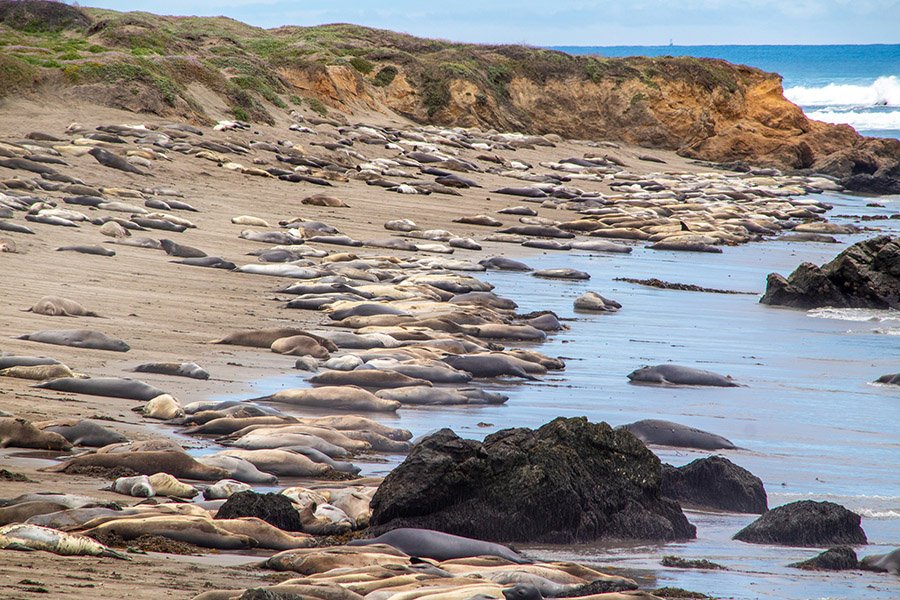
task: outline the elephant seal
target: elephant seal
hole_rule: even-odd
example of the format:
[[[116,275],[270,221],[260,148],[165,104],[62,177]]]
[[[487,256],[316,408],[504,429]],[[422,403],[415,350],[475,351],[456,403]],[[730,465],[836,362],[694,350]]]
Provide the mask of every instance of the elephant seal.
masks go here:
[[[537,379],[525,371],[521,365],[503,355],[487,354],[475,354],[473,355],[451,355],[442,360],[446,363],[456,369],[468,372],[475,378],[491,378],[505,376],[512,376],[532,380]]]
[[[730,376],[724,376],[708,371],[668,363],[663,365],[641,367],[626,376],[632,383],[681,386],[739,387],[739,384],[735,383]]]
[[[192,498],[198,494],[199,490],[193,486],[184,483],[167,473],[159,472],[148,477],[149,482],[155,491],[156,495],[177,498]]]
[[[140,476],[119,477],[110,485],[108,489],[114,492],[134,497],[150,498],[156,494],[148,475],[138,475]]]
[[[141,413],[148,418],[163,420],[170,420],[184,417],[185,413],[178,400],[169,394],[162,393],[150,399],[143,407],[136,407],[134,410]]]
[[[483,266],[487,269],[515,271],[524,271],[522,272],[532,271],[533,269],[524,263],[504,257],[493,257],[479,261],[479,264]]]
[[[106,453],[102,454],[96,453],[75,457],[63,463],[42,469],[49,472],[72,472],[85,468],[96,467],[109,469],[122,468],[131,469],[139,474],[150,475],[161,472],[181,478],[211,481],[217,481],[230,475],[225,469],[202,464],[183,452],[152,452],[138,451],[136,452]]]
[[[54,296],[44,296],[33,306],[27,311],[48,316],[77,316],[100,317],[97,313],[88,310],[80,304],[72,300]]]
[[[589,280],[591,275],[583,271],[567,268],[558,268],[556,269],[545,269],[533,272],[532,275],[536,277],[555,279],[578,280]]]
[[[254,399],[258,401],[264,401],[319,408],[326,408],[332,410],[359,411],[395,412],[400,406],[399,402],[384,400],[359,387],[348,385],[342,386],[325,386],[308,389],[292,389],[282,390],[272,395]]]
[[[21,523],[17,523],[0,528],[0,548],[38,550],[48,551],[56,554],[73,556],[84,555],[93,556],[112,557],[124,560],[131,560],[128,556],[110,548],[86,536],[65,533],[54,529]]]
[[[125,159],[109,151],[99,147],[95,147],[90,149],[87,153],[94,157],[101,165],[123,171],[143,175],[148,175],[145,171],[139,169],[130,163]]]
[[[90,378],[80,378],[66,377],[35,384],[33,387],[58,391],[77,393],[99,396],[131,399],[135,400],[148,401],[165,393],[164,392],[148,384],[138,380],[127,378],[106,377]]]
[[[110,444],[128,442],[129,440],[123,435],[101,426],[91,420],[72,418],[35,422],[35,426],[44,431],[58,433],[75,446],[103,447]]]
[[[721,436],[669,421],[653,419],[647,419],[618,427],[629,431],[644,443],[667,446],[694,448],[705,450],[730,449],[737,448],[732,442]]]
[[[411,528],[398,528],[371,539],[349,541],[348,546],[362,546],[374,544],[387,544],[411,556],[434,559],[440,561],[479,556],[496,556],[517,564],[529,564],[533,562],[507,547],[499,544],[472,539],[431,530]]]
[[[24,419],[11,417],[0,417],[0,448],[11,447],[61,451],[69,451],[72,447],[71,443],[58,433],[42,431],[31,422]]]
[[[452,221],[456,223],[493,227],[498,227],[502,226],[502,222],[495,218],[489,216],[487,215],[479,214],[477,215],[460,217]]]
[[[588,240],[572,242],[571,247],[574,250],[578,250],[598,252],[621,253],[632,253],[632,247],[626,245],[600,240]]]
[[[327,464],[315,462],[306,456],[295,452],[279,449],[258,449],[252,450],[228,449],[213,456],[236,457],[250,462],[260,471],[281,477],[321,477],[333,472],[332,468]]]
[[[361,469],[355,465],[347,461],[337,460],[326,454],[314,448],[295,446],[290,448],[290,450],[304,456],[317,463],[325,464],[338,472],[344,473],[348,473],[352,475],[358,475]]]
[[[257,517],[242,517],[235,519],[215,519],[214,523],[220,528],[233,534],[247,536],[255,542],[255,547],[281,551],[300,548],[311,548],[317,545],[316,538],[308,534],[297,532],[286,532]]]
[[[297,335],[280,338],[273,342],[270,347],[272,351],[281,354],[299,356],[311,356],[318,359],[328,359],[330,355],[329,351],[315,339],[307,335]]]
[[[390,315],[401,316],[410,316],[410,313],[389,305],[369,302],[363,302],[347,308],[339,309],[332,311],[329,316],[333,320],[341,320],[349,317],[358,316]]]
[[[277,431],[263,432],[257,431],[248,433],[231,442],[229,446],[248,450],[267,449],[290,448],[296,447],[301,448],[312,448],[333,458],[345,458],[351,455],[349,451],[342,447],[332,444],[317,436],[304,433],[282,433]]]
[[[10,367],[0,370],[0,376],[10,377],[41,381],[58,378],[67,377],[76,377],[75,373],[65,365],[61,364],[53,364],[51,365],[23,366]]]
[[[186,259],[171,262],[178,264],[210,268],[215,268],[232,271],[238,267],[234,263],[217,256],[205,256],[207,257],[193,258],[184,258]]]
[[[865,556],[860,561],[860,568],[880,572],[888,572],[896,575],[900,575],[900,547],[888,553]]]
[[[472,375],[467,372],[454,369],[439,361],[433,363],[427,364],[401,363],[388,367],[388,369],[410,377],[428,381],[434,384],[458,384],[467,383],[472,380]]]
[[[263,348],[270,348],[275,341],[284,338],[299,335],[311,337],[330,352],[337,351],[337,346],[331,341],[298,328],[272,328],[274,329],[246,330],[234,332],[220,339],[209,342],[213,344],[221,344],[236,345]]]
[[[45,330],[20,336],[16,339],[21,339],[43,343],[90,349],[106,350],[120,352],[126,352],[130,350],[130,346],[122,340],[112,338],[102,333],[86,329],[77,329],[73,330]]]
[[[335,197],[324,194],[315,194],[315,195],[307,197],[301,200],[301,204],[313,206],[336,208],[349,208],[350,206],[345,202]]]
[[[204,488],[202,492],[205,500],[212,500],[227,499],[235,493],[252,490],[252,486],[246,483],[232,479],[223,479],[210,486]]]
[[[242,215],[231,218],[231,222],[234,224],[270,228],[271,226],[268,222],[261,218],[247,215]]]
[[[655,243],[649,246],[650,249],[657,250],[665,250],[691,252],[714,253],[721,253],[724,251],[719,247],[703,242],[695,241],[664,240]]]
[[[621,308],[621,304],[613,300],[607,299],[596,292],[590,291],[578,297],[574,302],[574,308],[578,310],[596,312],[616,312]]]
[[[72,245],[70,246],[65,246],[56,248],[56,251],[68,251],[92,255],[111,257],[116,255],[115,251],[101,246],[93,245]]]
[[[424,386],[431,387],[432,383],[426,380],[414,378],[395,371],[382,371],[374,369],[363,369],[350,371],[326,371],[309,378],[308,381],[314,385],[333,386],[356,386],[364,388],[377,389],[393,388],[413,386]]]
[[[261,416],[241,417],[226,416],[215,418],[190,428],[186,429],[183,433],[191,435],[201,434],[214,435],[229,435],[248,427],[260,425],[261,426],[275,426],[299,422],[299,420],[293,417],[285,417],[273,415],[265,415]]]
[[[218,455],[199,457],[196,459],[201,463],[211,467],[215,467],[223,469],[227,471],[229,477],[240,482],[251,484],[277,484],[278,478],[273,474],[261,471],[252,463],[245,459],[230,455],[218,454]]]
[[[509,325],[496,323],[486,323],[488,324],[473,326],[467,326],[464,331],[468,334],[481,339],[515,340],[536,341],[543,341],[546,337],[546,333],[538,328],[527,325]]]
[[[398,401],[405,405],[462,405],[478,402],[470,402],[470,398],[454,389],[439,388],[420,386],[410,386],[401,388],[380,390],[375,394],[381,398]]]
[[[209,379],[209,373],[195,363],[191,362],[189,363],[146,363],[136,366],[132,371],[170,375],[205,380]]]
[[[169,239],[160,239],[160,244],[162,248],[168,255],[180,258],[202,258],[207,257],[207,254],[201,250],[190,246],[179,244]]]
[[[42,357],[7,355],[0,354],[0,369],[3,369],[22,366],[27,367],[34,366],[51,365],[62,364],[57,360],[52,358]]]
[[[255,546],[255,542],[247,536],[233,534],[220,527],[212,519],[182,515],[165,515],[161,516],[134,516],[105,522],[84,531],[85,535],[94,537],[104,534],[114,534],[126,541],[138,538],[143,535],[155,535],[201,547],[223,550],[249,549]]]

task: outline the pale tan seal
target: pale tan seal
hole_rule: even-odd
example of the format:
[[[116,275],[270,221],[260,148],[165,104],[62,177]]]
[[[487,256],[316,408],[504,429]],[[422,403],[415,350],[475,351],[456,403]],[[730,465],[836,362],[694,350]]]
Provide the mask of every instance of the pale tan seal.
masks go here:
[[[33,313],[51,316],[68,316],[73,317],[78,316],[101,317],[97,313],[88,310],[76,301],[56,296],[44,296],[33,306],[28,311]]]

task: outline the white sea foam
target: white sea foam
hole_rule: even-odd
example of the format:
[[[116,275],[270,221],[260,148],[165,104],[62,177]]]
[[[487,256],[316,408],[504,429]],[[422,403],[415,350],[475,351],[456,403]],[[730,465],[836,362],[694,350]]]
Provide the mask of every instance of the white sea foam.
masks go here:
[[[900,110],[880,112],[860,111],[851,110],[847,111],[828,109],[805,112],[808,118],[834,124],[847,124],[858,130],[900,130]]]
[[[878,77],[871,85],[831,84],[820,87],[797,86],[789,88],[784,91],[785,97],[797,104],[803,106],[857,106],[861,107],[882,106],[900,106],[900,79],[896,75]]]
[[[859,508],[854,511],[861,516],[872,519],[896,519],[900,518],[900,512],[889,510],[881,511],[864,508]]]
[[[820,318],[860,322],[873,322],[900,321],[900,311],[890,310],[851,308],[828,308],[812,309],[807,312],[807,316],[815,318]]]

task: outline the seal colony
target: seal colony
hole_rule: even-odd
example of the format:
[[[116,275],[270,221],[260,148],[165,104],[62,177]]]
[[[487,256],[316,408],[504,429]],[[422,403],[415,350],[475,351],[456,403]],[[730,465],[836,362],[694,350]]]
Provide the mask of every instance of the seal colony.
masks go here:
[[[0,434],[5,460],[37,481],[13,483],[0,511],[2,547],[121,558],[124,547],[149,539],[189,545],[189,551],[266,552],[263,567],[297,575],[267,588],[274,593],[307,595],[328,600],[440,598],[653,597],[646,592],[599,596],[637,588],[635,581],[572,563],[543,562],[495,543],[413,528],[366,534],[381,478],[359,477],[361,468],[414,448],[402,416],[407,411],[515,403],[515,396],[489,390],[491,380],[540,382],[565,368],[563,360],[540,353],[538,344],[567,327],[553,312],[521,313],[515,301],[492,292],[490,270],[518,272],[527,286],[532,277],[585,281],[591,274],[567,268],[532,272],[527,257],[534,250],[623,254],[642,250],[714,253],[791,232],[840,235],[850,230],[824,220],[828,205],[813,196],[838,187],[826,177],[783,175],[769,168],[740,173],[707,168],[667,154],[665,171],[630,148],[608,143],[389,122],[355,122],[296,114],[271,128],[222,121],[215,129],[107,112],[107,120],[77,124],[43,117],[40,132],[4,120],[0,152],[0,227],[5,274],[28,273],[10,286],[3,350]],[[623,427],[650,444],[733,449],[725,438],[674,423],[645,421]],[[732,387],[731,378],[684,365],[636,366],[631,380],[648,384]],[[233,584],[218,577],[210,590],[189,586],[197,598],[236,598],[260,581],[235,575]],[[601,296],[602,290],[577,299],[579,309],[609,314],[629,308]],[[292,383],[263,395],[247,387],[252,381],[289,373]],[[33,460],[18,454],[23,448],[54,452]],[[224,390],[240,400],[210,401]],[[75,487],[79,494],[38,494]]]

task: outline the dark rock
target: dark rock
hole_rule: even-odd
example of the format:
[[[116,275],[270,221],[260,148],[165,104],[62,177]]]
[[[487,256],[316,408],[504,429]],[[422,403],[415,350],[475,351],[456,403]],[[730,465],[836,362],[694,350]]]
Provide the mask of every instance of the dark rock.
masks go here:
[[[303,600],[302,596],[296,594],[276,592],[272,590],[264,588],[252,588],[246,590],[239,596],[238,600]]]
[[[681,467],[674,467],[665,463],[662,467],[662,495],[672,498],[681,504],[696,508],[722,510],[734,512],[760,514],[768,511],[766,491],[761,480],[745,469],[720,456],[714,456],[695,460]]]
[[[768,511],[755,521],[737,533],[734,539],[750,543],[771,544],[805,547],[825,546],[846,544],[850,545],[867,544],[867,538],[860,524],[860,516],[835,503],[806,500],[784,505]]]
[[[463,439],[445,428],[417,443],[404,462],[387,476],[372,500],[374,533],[401,527],[425,528],[489,541],[506,542],[515,541],[565,543],[607,539],[669,540],[694,538],[696,532],[675,501],[661,496],[659,459],[629,432],[613,430],[607,423],[593,424],[582,418],[558,418],[536,430],[524,428],[502,430],[486,438],[483,443]]]
[[[876,381],[876,383],[898,385],[900,385],[900,373],[895,374],[888,374],[880,376]]]
[[[806,570],[848,570],[858,568],[858,561],[857,556],[854,550],[847,546],[837,546],[827,550],[812,558],[801,562],[793,563],[788,566]]]
[[[250,491],[245,491],[231,495],[218,511],[214,519],[231,519],[245,517],[257,517],[284,531],[302,531],[303,528],[299,513],[294,507],[290,499],[283,495],[271,493],[261,494]]]
[[[848,191],[869,194],[887,195],[888,194],[900,194],[900,179],[894,177],[861,173],[849,177],[841,181],[841,185]]]
[[[554,598],[576,598],[605,593],[609,593],[634,590],[638,589],[638,583],[623,577],[612,579],[600,579],[553,595]]]
[[[726,570],[726,567],[705,559],[687,559],[672,555],[668,555],[663,557],[661,562],[662,566],[673,568],[692,569],[701,569]]]
[[[705,599],[710,597],[704,594],[675,587],[664,587],[650,590],[650,593],[657,597],[676,600],[689,599]]]
[[[786,279],[781,275],[773,273],[768,276],[766,293],[760,301],[764,304],[787,306],[806,309],[827,306],[861,308],[900,308],[900,238],[880,236],[853,245],[821,268],[811,263],[803,263]]]

